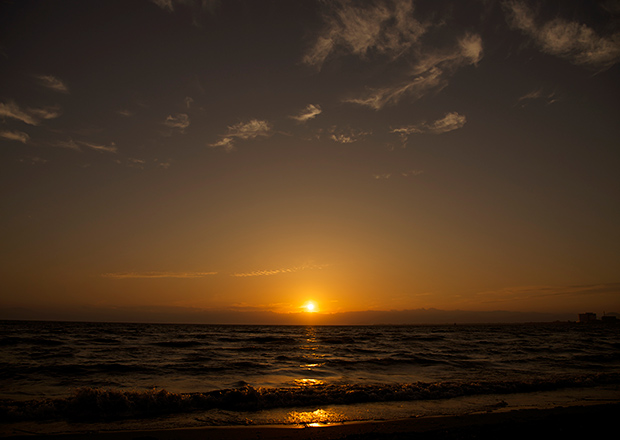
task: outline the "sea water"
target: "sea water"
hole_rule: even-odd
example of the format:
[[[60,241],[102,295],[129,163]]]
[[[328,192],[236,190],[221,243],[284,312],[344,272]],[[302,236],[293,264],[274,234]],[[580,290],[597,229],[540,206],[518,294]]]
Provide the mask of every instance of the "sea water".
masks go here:
[[[295,414],[310,414],[309,420],[330,422],[353,419],[350,414],[365,414],[374,419],[380,412],[395,416],[403,402],[422,402],[426,405],[477,396],[493,404],[493,396],[538,393],[551,390],[582,389],[606,386],[616,390],[620,381],[620,326],[567,323],[496,325],[398,326],[286,326],[150,324],[4,321],[0,323],[0,421],[43,420],[47,418],[81,420],[106,420],[201,413],[193,418],[206,424],[245,423],[260,411],[272,411],[262,419],[277,422],[295,422]],[[325,410],[338,405],[341,416]]]

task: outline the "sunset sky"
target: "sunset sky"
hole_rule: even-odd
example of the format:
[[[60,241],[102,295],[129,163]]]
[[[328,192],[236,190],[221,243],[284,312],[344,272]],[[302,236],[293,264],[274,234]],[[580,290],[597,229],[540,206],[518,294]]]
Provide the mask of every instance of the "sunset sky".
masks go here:
[[[145,310],[180,313],[202,311],[302,313],[313,300],[319,313],[422,309],[545,312],[620,312],[620,1],[455,0],[451,1],[239,0],[19,1],[0,2],[0,278],[0,319],[25,317],[87,319],[98,310],[130,320]]]

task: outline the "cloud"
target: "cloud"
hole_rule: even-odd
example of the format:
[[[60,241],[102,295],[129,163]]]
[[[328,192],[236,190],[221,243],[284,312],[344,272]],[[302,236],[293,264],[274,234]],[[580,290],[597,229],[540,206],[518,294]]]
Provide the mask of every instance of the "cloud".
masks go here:
[[[233,273],[232,276],[237,277],[246,277],[267,276],[298,272],[304,270],[317,270],[322,269],[328,267],[328,265],[322,265],[310,264],[289,268],[269,270],[259,270],[250,272],[238,273]]]
[[[37,156],[32,156],[34,157],[29,157],[25,159],[20,159],[20,162],[24,162],[23,163],[27,162],[33,165],[43,164],[48,162],[47,160]]]
[[[120,165],[124,165],[128,167],[133,168],[144,169],[144,167],[147,163],[147,161],[143,159],[133,158],[127,158],[123,163],[123,161],[119,159],[115,160],[116,163]]]
[[[174,116],[170,114],[166,119],[164,123],[167,127],[178,130],[182,133],[190,124],[189,116],[184,113],[180,113]]]
[[[125,272],[107,273],[100,275],[105,278],[122,279],[141,279],[148,278],[146,279],[161,278],[200,278],[217,274],[217,272],[176,272],[154,271],[147,271],[145,272]]]
[[[52,90],[63,93],[67,93],[69,92],[68,88],[64,82],[57,78],[53,76],[49,75],[33,75],[39,82],[43,86]]]
[[[387,0],[364,3],[364,7],[350,0],[338,0],[330,3],[323,18],[325,23],[324,29],[317,37],[315,43],[303,59],[305,63],[320,69],[330,56],[353,55],[365,60],[372,58],[377,61],[390,64],[385,68],[399,76],[382,86],[369,88],[358,96],[348,98],[343,101],[381,110],[384,106],[397,103],[404,97],[418,99],[432,91],[439,91],[446,87],[449,79],[459,68],[469,65],[475,65],[482,59],[483,53],[481,36],[473,33],[465,33],[447,48],[434,48],[423,42],[421,37],[434,27],[447,33],[453,30],[442,30],[443,24],[435,25],[420,22],[414,18],[414,9],[412,1]],[[396,59],[407,62],[395,63]]]
[[[370,89],[363,97],[346,99],[344,101],[369,107],[375,110],[379,110],[389,104],[395,104],[404,96],[409,96],[415,99],[418,99],[430,91],[440,89],[446,85],[442,77],[442,70],[434,68],[425,73],[403,81],[399,83],[379,88]]]
[[[391,178],[392,174],[390,173],[383,173],[379,174],[373,174],[372,177],[376,180],[386,180]]]
[[[582,65],[604,70],[620,61],[620,31],[607,36],[601,36],[596,31],[584,24],[559,18],[555,18],[542,24],[536,15],[523,1],[511,0],[503,3],[508,19],[509,24],[514,28],[518,29],[533,39],[542,52],[565,59],[576,65]]]
[[[222,135],[220,140],[208,145],[212,147],[223,147],[228,151],[232,151],[235,145],[234,142],[237,139],[247,140],[254,139],[258,137],[269,137],[272,133],[272,127],[268,121],[254,119],[247,122],[242,122],[228,127],[228,134]]]
[[[82,147],[84,147],[95,150],[95,151],[111,153],[117,153],[118,149],[115,143],[113,142],[108,145],[101,145],[83,141],[75,141],[72,139],[65,141],[57,141],[54,145],[59,147],[72,149],[78,151],[82,151]]]
[[[321,107],[317,105],[310,104],[298,115],[294,116],[290,116],[290,118],[294,119],[302,123],[314,118],[322,113]]]
[[[58,118],[61,114],[60,108],[56,106],[49,107],[21,109],[14,101],[9,101],[6,103],[0,103],[0,117],[6,117],[19,120],[30,125],[39,125],[44,120]]]
[[[28,142],[30,138],[28,134],[20,131],[4,131],[0,132],[0,137],[10,140],[24,143],[24,144]]]
[[[234,141],[232,137],[224,137],[218,141],[209,145],[209,146],[214,147],[222,147],[228,152],[233,151],[234,149]]]
[[[228,127],[229,131],[227,137],[235,137],[246,140],[249,139],[253,139],[260,136],[269,136],[271,131],[271,127],[269,123],[265,121],[254,119],[246,123],[239,123]]]
[[[353,129],[349,128],[343,129],[339,129],[333,126],[330,130],[330,139],[336,142],[343,144],[347,144],[356,142],[372,134],[372,132]]]
[[[410,171],[405,171],[401,172],[401,175],[404,177],[416,176],[420,175],[424,173],[424,170],[408,170]]]
[[[387,55],[393,58],[397,58],[416,42],[426,30],[426,26],[422,24],[413,18],[413,3],[409,1],[388,1],[367,3],[362,6],[348,0],[340,0],[329,3],[328,11],[324,15],[325,26],[315,43],[303,59],[304,63],[320,68],[326,60],[328,56],[338,49],[364,58],[371,53]]]
[[[384,87],[372,88],[360,97],[344,99],[348,102],[369,107],[375,110],[379,110],[388,105],[397,103],[405,96],[416,100],[431,92],[437,92],[448,86],[448,80],[459,68],[469,65],[475,65],[482,59],[483,53],[482,41],[480,35],[467,33],[456,40],[456,44],[447,49],[429,49],[416,46],[413,54],[415,62],[403,80],[397,81]]]
[[[131,117],[135,114],[131,111],[126,109],[122,109],[122,110],[117,111],[118,114],[124,117]]]
[[[115,143],[113,142],[109,145],[101,145],[84,142],[78,142],[82,145],[91,149],[101,152],[113,153],[117,153],[118,150]]]
[[[380,173],[372,174],[372,178],[376,180],[386,180],[391,178],[395,176],[397,177],[399,176],[405,178],[413,176],[417,176],[422,174],[425,172],[422,170],[410,170],[408,171],[404,171],[397,174],[389,173]]]
[[[552,104],[557,101],[556,96],[554,92],[548,93],[544,93],[542,88],[535,90],[530,92],[518,98],[517,103],[524,107],[529,101],[540,100],[545,101],[546,105]]]
[[[81,151],[80,147],[76,142],[71,139],[70,139],[66,141],[59,141],[53,144],[55,146],[63,148],[72,149],[76,151]]]
[[[452,112],[445,115],[443,118],[430,123],[423,122],[415,125],[392,129],[390,132],[399,134],[403,140],[403,142],[406,142],[409,136],[413,134],[440,134],[456,130],[462,128],[466,122],[466,117],[456,112]]]
[[[174,0],[150,0],[154,3],[161,8],[167,10],[171,12],[174,10],[173,1]]]

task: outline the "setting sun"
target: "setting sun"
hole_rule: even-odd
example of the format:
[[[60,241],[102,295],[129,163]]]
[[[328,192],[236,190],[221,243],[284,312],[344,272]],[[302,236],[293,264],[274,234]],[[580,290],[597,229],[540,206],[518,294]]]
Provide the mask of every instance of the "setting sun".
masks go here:
[[[306,312],[311,313],[315,312],[317,311],[317,307],[316,303],[312,302],[313,301],[308,301],[305,305],[304,303],[303,310],[304,308]]]

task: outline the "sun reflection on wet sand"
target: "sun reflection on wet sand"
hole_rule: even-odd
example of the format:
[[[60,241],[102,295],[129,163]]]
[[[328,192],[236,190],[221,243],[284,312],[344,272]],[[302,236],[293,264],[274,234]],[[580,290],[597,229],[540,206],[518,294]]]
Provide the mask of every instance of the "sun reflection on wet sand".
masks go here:
[[[303,379],[296,379],[294,380],[294,384],[300,386],[306,386],[321,385],[325,384],[325,382],[321,380],[315,379],[305,378]]]
[[[336,423],[343,423],[347,418],[342,414],[329,409],[326,410],[322,409],[318,409],[311,412],[302,412],[292,411],[288,413],[287,418],[288,423],[302,425],[312,427],[317,427],[324,426]]]

